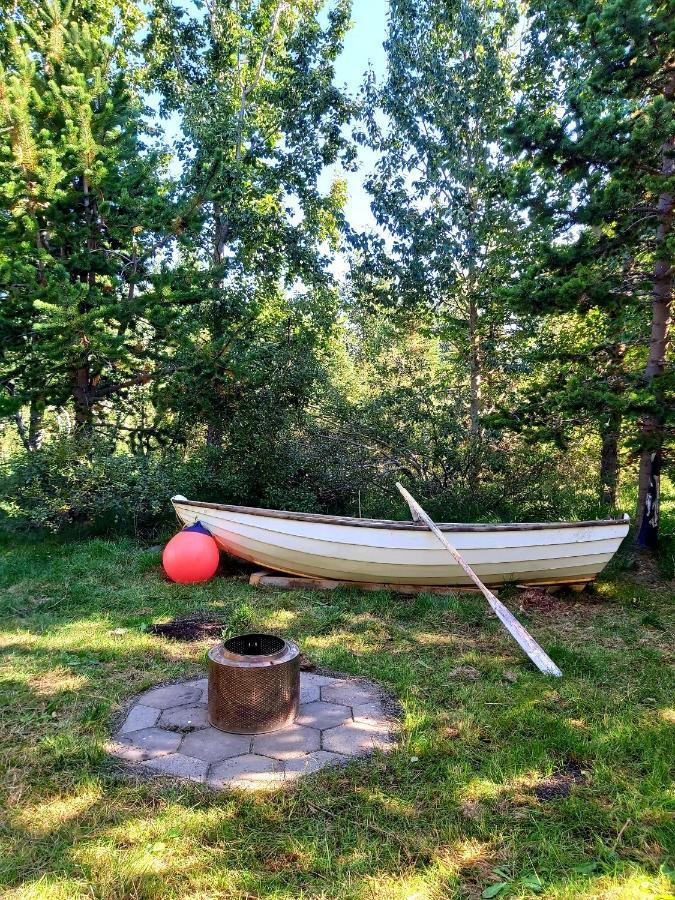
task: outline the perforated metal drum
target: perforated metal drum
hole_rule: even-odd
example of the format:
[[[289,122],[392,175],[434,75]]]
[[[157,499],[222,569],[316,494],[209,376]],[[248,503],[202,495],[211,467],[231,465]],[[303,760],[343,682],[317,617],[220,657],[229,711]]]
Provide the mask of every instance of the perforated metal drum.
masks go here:
[[[247,634],[229,639],[209,651],[208,688],[208,719],[211,724],[222,731],[245,734],[252,734],[277,730],[291,724],[297,716],[299,700],[299,649],[296,644],[273,635],[261,634]]]

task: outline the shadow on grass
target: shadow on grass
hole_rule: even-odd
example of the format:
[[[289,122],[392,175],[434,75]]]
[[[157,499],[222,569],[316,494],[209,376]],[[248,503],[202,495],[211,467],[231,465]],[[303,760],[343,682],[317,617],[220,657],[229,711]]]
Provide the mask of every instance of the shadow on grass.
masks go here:
[[[647,646],[630,657],[606,643],[605,622],[593,619],[562,638],[555,620],[536,620],[543,641],[566,671],[563,680],[541,678],[489,618],[478,598],[422,596],[411,602],[387,595],[340,591],[329,595],[256,593],[245,585],[217,580],[205,586],[183,587],[164,583],[151,571],[155,561],[131,543],[96,542],[74,546],[16,547],[3,577],[2,682],[3,732],[0,738],[6,817],[1,833],[0,884],[30,896],[167,897],[195,895],[245,897],[326,897],[477,896],[505,870],[515,887],[536,871],[549,896],[591,896],[641,876],[656,888],[668,844],[667,806],[671,722],[666,715],[670,682],[661,658]],[[378,679],[395,691],[406,711],[401,745],[395,753],[308,778],[286,792],[257,796],[211,793],[203,788],[162,780],[136,782],[123,775],[103,749],[117,709],[150,684],[197,674],[203,667],[204,644],[179,644],[140,632],[144,621],[183,614],[192,609],[209,610],[290,636],[322,666]],[[536,786],[573,765],[584,773],[565,796],[542,802]],[[40,596],[60,598],[56,605],[33,605]]]

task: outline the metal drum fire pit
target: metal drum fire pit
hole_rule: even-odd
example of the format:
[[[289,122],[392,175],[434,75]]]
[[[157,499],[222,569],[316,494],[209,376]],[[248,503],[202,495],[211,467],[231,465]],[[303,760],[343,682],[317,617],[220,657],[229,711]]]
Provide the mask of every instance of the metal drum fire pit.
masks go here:
[[[300,650],[294,643],[273,635],[263,634],[247,634],[231,638],[210,650],[208,656],[208,718],[211,725],[223,731],[245,734],[252,734],[274,731],[290,725],[298,714],[300,673],[299,664]]]

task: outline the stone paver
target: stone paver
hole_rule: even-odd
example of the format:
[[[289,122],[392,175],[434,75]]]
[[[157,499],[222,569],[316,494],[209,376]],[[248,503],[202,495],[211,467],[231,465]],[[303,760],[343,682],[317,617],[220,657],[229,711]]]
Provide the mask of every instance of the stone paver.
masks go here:
[[[201,759],[207,762],[216,762],[226,758],[241,755],[249,752],[251,741],[251,737],[247,735],[231,734],[220,731],[212,727],[208,728],[186,735],[181,745],[181,753]]]
[[[344,680],[318,674],[313,672],[301,672],[301,686],[310,686],[321,687],[325,685],[336,684],[343,684]]]
[[[194,705],[171,707],[163,711],[157,725],[164,728],[182,730],[193,730],[206,727],[208,724],[206,707],[203,705]]]
[[[386,721],[387,717],[381,703],[375,701],[370,703],[354,706],[352,709],[353,718],[357,721],[376,722]]]
[[[339,726],[327,730],[322,733],[322,748],[326,750],[353,756],[360,756],[371,752],[375,749],[388,749],[394,741],[390,735],[390,727],[388,723],[383,723],[376,725],[370,722],[350,721]]]
[[[217,788],[233,787],[249,789],[260,789],[278,787],[283,781],[283,766],[281,762],[251,753],[237,757],[215,764],[208,773],[207,783],[211,786]]]
[[[298,717],[293,725],[276,732],[251,736],[226,733],[207,725],[207,678],[202,678],[152,689],[139,696],[107,749],[110,753],[130,763],[138,764],[151,773],[202,782],[213,788],[275,789],[290,784],[302,776],[370,754],[376,749],[389,750],[394,746],[390,723],[381,702],[379,688],[370,682],[302,672],[300,687],[301,704]]]
[[[296,724],[278,731],[254,736],[253,745],[253,752],[259,754],[272,757],[281,760],[285,760],[303,754],[309,753],[320,749],[320,731]]]
[[[328,766],[333,766],[346,763],[350,758],[340,754],[319,750],[303,757],[287,760],[285,763],[285,772],[286,780],[293,780],[302,775],[310,774]]]
[[[161,713],[160,710],[140,704],[136,704],[130,711],[120,730],[121,733],[135,731],[155,725]]]
[[[300,704],[304,704],[314,702],[320,700],[320,688],[318,685],[304,684],[304,673],[301,674]]]
[[[166,709],[171,707],[185,705],[199,702],[201,695],[201,688],[195,687],[193,681],[189,685],[183,684],[175,684],[157,688],[150,691],[142,695],[139,699],[143,705],[160,709]]]
[[[351,718],[351,712],[349,707],[334,704],[327,702],[319,701],[301,705],[299,709],[299,714],[296,720],[296,724],[308,726],[319,729],[324,729],[333,727]]]
[[[209,764],[203,760],[185,755],[181,752],[150,760],[144,763],[145,767],[171,776],[198,781],[204,781]]]
[[[351,706],[364,704],[378,700],[379,696],[375,685],[371,688],[360,683],[356,685],[350,682],[343,682],[339,684],[322,686],[321,691],[321,700]]]
[[[155,727],[150,727],[118,736],[119,750],[114,754],[130,761],[146,760],[154,757],[171,753],[177,750],[183,736]]]

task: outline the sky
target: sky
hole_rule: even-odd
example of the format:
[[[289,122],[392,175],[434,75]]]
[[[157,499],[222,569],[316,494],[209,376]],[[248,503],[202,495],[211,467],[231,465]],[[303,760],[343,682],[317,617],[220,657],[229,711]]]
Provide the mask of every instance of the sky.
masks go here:
[[[383,45],[386,36],[388,0],[353,0],[352,17],[353,24],[345,39],[343,51],[336,63],[335,81],[338,86],[345,86],[349,94],[357,94],[367,69],[372,68],[379,82],[383,79],[386,69],[386,58]],[[376,227],[370,210],[369,199],[363,187],[364,176],[373,168],[374,152],[359,147],[359,168],[357,172],[345,172],[333,169],[325,172],[321,180],[322,189],[327,190],[335,175],[346,178],[348,189],[348,200],[345,212],[347,219],[353,228],[360,231]]]

